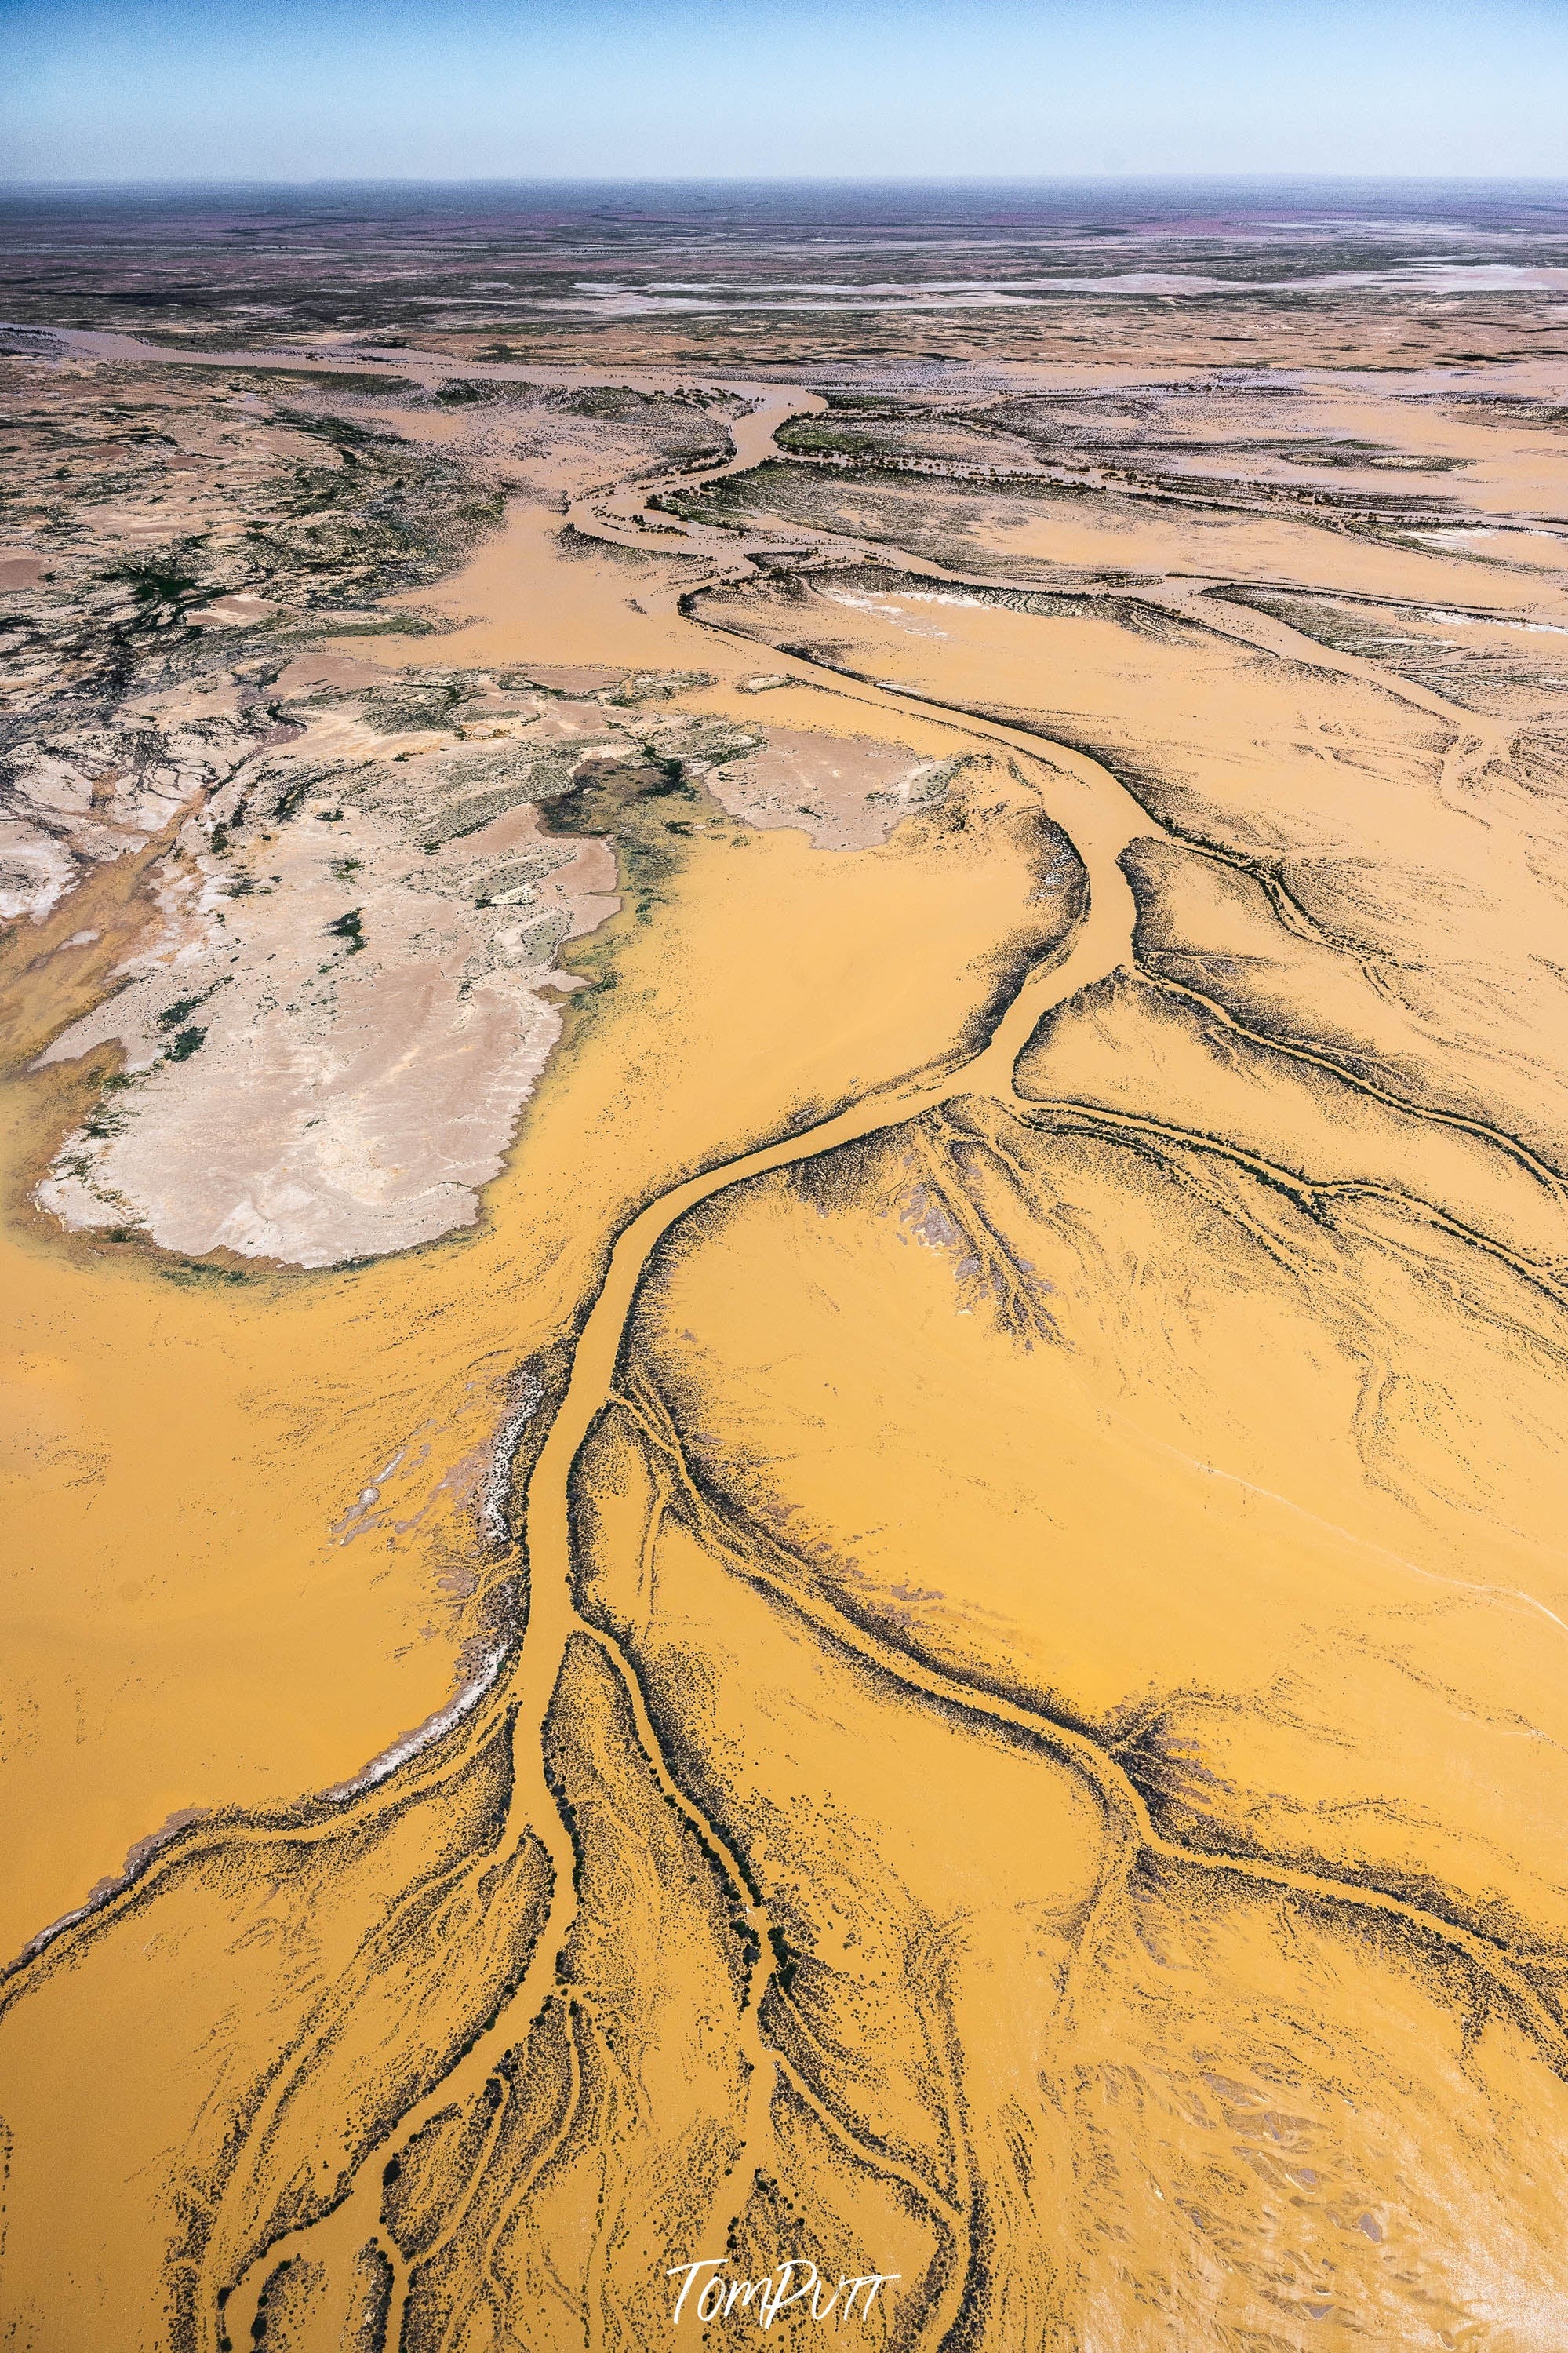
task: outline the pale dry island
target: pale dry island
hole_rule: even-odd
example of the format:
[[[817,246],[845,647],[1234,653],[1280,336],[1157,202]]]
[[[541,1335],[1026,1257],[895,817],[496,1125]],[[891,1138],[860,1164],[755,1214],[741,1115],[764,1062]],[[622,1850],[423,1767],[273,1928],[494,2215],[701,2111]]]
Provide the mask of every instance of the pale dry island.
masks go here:
[[[1568,2341],[1568,206],[1431,190],[1372,205],[979,196],[708,201],[11,206],[5,269],[4,744],[6,1557],[0,2344],[10,2353],[598,2353],[773,2336],[948,2353],[1560,2353]],[[787,2264],[884,2286],[824,2319],[752,2288]]]

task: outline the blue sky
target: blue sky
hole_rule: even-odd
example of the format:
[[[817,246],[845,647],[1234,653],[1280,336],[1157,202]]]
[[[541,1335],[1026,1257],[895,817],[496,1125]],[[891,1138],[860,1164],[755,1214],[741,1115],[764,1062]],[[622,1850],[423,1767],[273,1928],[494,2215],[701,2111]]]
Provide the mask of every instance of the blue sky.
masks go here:
[[[1369,173],[1568,176],[1568,0],[0,0],[0,177],[10,179],[413,178]]]

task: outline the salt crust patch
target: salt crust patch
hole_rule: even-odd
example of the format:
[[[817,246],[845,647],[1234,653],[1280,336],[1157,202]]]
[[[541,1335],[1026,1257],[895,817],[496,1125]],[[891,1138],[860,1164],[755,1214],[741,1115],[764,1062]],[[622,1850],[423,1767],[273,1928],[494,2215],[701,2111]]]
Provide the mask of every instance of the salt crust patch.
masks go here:
[[[911,810],[939,799],[958,763],[923,758],[908,747],[877,740],[832,736],[802,730],[773,728],[763,748],[716,768],[706,781],[715,798],[733,816],[759,828],[805,828],[816,847],[836,850],[857,850],[881,843]]]

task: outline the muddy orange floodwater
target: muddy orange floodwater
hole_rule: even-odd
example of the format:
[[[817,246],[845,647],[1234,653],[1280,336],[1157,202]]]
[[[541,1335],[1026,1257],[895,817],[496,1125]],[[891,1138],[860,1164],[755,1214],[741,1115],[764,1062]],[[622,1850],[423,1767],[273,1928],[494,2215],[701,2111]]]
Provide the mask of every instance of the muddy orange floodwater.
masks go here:
[[[0,2342],[28,2353],[553,2353],[827,2329],[929,2353],[1388,2347],[1549,2353],[1568,2343],[1568,1570],[1563,1398],[1568,1365],[1568,494],[1561,367],[1237,370],[1052,365],[817,392],[752,369],[556,368],[402,349],[397,385],[295,381],[265,353],[160,353],[100,332],[26,355],[11,395],[46,438],[68,410],[96,487],[82,537],[40,521],[0,553],[32,643],[121,646],[111,686],[19,661],[18,710],[47,691],[6,805],[4,1080],[6,1514]],[[275,519],[265,567],[221,555],[293,467],[333,509],[342,589],[325,607]],[[394,487],[426,574],[387,568],[359,470]]]

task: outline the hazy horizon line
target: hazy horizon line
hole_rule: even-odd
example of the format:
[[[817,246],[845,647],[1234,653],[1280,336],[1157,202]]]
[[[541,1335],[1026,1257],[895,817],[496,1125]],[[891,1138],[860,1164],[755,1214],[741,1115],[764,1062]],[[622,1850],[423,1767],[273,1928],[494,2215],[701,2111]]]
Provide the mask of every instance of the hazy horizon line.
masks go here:
[[[1284,170],[1279,172],[1158,170],[1154,169],[1034,174],[1008,173],[795,173],[744,174],[606,173],[455,175],[425,174],[198,176],[15,177],[0,174],[0,193],[91,191],[163,191],[412,187],[447,188],[590,187],[1045,187],[1169,185],[1220,187],[1444,186],[1568,188],[1568,173],[1404,172]]]

